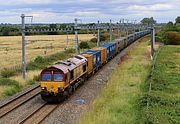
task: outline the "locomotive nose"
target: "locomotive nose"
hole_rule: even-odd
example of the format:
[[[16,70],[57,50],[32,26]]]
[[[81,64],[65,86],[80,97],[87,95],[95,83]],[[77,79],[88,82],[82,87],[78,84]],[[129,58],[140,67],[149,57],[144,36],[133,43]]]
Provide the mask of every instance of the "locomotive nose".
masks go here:
[[[62,92],[64,88],[64,82],[42,82],[40,83],[41,85],[41,89],[44,91],[48,92],[55,93],[55,94],[59,92],[60,88]]]

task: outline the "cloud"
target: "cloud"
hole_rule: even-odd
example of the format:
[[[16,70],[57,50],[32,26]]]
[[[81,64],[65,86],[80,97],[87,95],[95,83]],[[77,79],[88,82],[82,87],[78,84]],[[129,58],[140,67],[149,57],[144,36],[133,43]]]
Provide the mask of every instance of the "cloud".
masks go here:
[[[143,6],[141,5],[133,5],[128,7],[129,10],[136,11],[153,11],[166,10],[170,10],[174,8],[174,6],[170,4],[155,4],[151,5],[146,5],[148,6],[144,5]]]
[[[180,11],[180,4],[179,0],[159,0],[155,1],[151,0],[115,0],[111,1],[107,0],[55,0],[9,0],[4,3],[4,0],[0,0],[1,4],[0,5],[0,23],[3,22],[3,23],[7,22],[12,23],[20,23],[20,15],[23,13],[27,15],[34,15],[34,22],[39,23],[48,22],[46,23],[61,22],[73,22],[75,18],[80,18],[84,20],[84,22],[88,22],[92,21],[96,22],[97,20],[108,21],[112,19],[117,22],[120,18],[126,18],[140,20],[145,17],[150,17],[152,16],[160,22],[163,21],[163,22],[167,21],[172,20],[178,16]]]

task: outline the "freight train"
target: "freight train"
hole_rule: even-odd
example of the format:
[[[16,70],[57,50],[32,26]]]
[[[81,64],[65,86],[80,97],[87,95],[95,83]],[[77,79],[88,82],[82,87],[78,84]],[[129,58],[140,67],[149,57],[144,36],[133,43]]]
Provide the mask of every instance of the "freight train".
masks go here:
[[[80,54],[66,60],[60,61],[53,65],[49,67],[48,67],[41,71],[39,79],[40,83],[41,91],[41,98],[47,102],[59,102],[66,98],[74,92],[78,86],[82,84],[97,71],[104,65],[107,63],[114,57],[122,50],[138,39],[150,33],[150,31],[149,30],[145,30],[143,31],[137,32],[126,37],[114,40],[115,41],[105,43],[100,45],[100,46],[90,49]]]

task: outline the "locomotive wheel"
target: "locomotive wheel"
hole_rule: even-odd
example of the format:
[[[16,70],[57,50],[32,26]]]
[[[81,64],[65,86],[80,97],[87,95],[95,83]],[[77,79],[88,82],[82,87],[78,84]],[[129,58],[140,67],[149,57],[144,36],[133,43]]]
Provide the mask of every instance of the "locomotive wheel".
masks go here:
[[[83,85],[85,81],[85,77],[82,77],[81,84],[82,85]]]

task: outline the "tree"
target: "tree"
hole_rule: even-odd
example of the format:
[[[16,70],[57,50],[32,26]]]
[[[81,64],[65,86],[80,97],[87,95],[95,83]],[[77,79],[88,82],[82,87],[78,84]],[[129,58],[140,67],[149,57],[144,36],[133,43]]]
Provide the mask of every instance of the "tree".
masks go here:
[[[57,28],[57,24],[51,24],[48,26],[52,29],[56,29]],[[47,34],[52,35],[58,35],[58,32],[50,32]]]
[[[149,25],[156,24],[156,20],[153,19],[153,17],[149,18],[145,18],[141,20],[141,23],[145,25]]]
[[[167,23],[166,26],[167,27],[173,27],[174,26],[173,21],[172,23],[171,21]]]
[[[165,26],[165,28],[164,26],[165,31],[176,31],[177,30],[176,26],[174,26],[173,22],[168,22]]]
[[[49,27],[53,29],[57,28],[57,24],[50,24]]]
[[[82,41],[79,45],[80,49],[86,49],[90,48],[88,43],[84,41]]]
[[[180,16],[179,16],[175,19],[176,23],[177,25],[179,23],[180,25]]]
[[[5,36],[9,36],[10,35],[10,31],[11,31],[9,27],[3,27],[2,30],[2,35]]]

